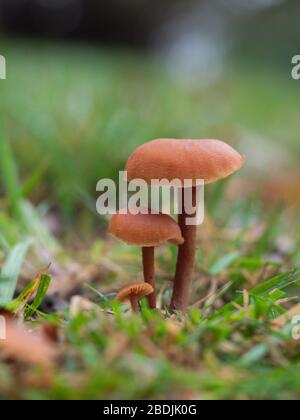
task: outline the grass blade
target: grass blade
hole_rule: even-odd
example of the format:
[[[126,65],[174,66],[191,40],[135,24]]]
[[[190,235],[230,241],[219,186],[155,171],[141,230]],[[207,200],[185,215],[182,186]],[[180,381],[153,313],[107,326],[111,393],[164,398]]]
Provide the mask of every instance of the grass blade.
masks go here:
[[[30,239],[26,241],[16,245],[11,251],[2,269],[0,276],[0,305],[5,305],[13,299],[22,265],[28,250],[32,242]]]
[[[21,204],[21,209],[24,221],[30,229],[31,234],[35,236],[42,244],[45,248],[55,253],[59,250],[59,245],[54,237],[49,232],[46,227],[43,223],[38,212],[34,206],[27,200],[23,200]]]
[[[9,198],[12,210],[15,215],[21,218],[21,211],[20,207],[22,198],[22,194],[21,189],[19,183],[17,167],[15,161],[9,142],[6,138],[4,134],[0,131],[0,169],[2,172],[3,180],[6,191]]]
[[[39,285],[35,298],[33,302],[27,309],[25,314],[25,318],[27,318],[33,315],[42,303],[46,295],[51,282],[51,278],[50,276],[46,274],[42,274],[40,277],[39,281]]]
[[[209,270],[209,274],[214,275],[216,275],[220,273],[227,268],[239,257],[239,253],[238,252],[234,252],[226,255],[222,258],[213,263]]]
[[[13,300],[6,305],[5,304],[5,308],[7,311],[16,313],[16,312],[21,310],[26,305],[28,300],[32,297],[38,287],[36,278],[28,284],[18,297]]]
[[[276,289],[283,290],[292,285],[300,281],[300,267],[290,271],[279,275],[265,282],[249,291],[250,296],[262,297],[266,296]],[[237,305],[243,306],[243,297],[240,297],[233,302],[226,305],[219,310],[215,311],[209,318],[210,319],[218,318],[219,317],[230,311],[234,311]]]

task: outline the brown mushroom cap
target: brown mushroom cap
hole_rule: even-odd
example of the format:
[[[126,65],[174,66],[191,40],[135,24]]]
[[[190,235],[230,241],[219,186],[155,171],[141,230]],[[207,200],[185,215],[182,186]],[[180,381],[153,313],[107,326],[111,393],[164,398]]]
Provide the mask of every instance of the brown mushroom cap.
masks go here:
[[[219,140],[188,140],[166,139],[159,139],[148,142],[142,145],[135,150],[127,162],[126,169],[128,173],[128,179],[132,180],[137,178],[142,179],[149,183],[154,179],[160,180],[165,179],[169,180],[178,179],[182,181],[186,179],[191,179],[194,181],[198,179],[204,180],[208,184],[227,177],[237,171],[243,166],[245,159],[237,151],[227,144]]]
[[[140,214],[142,213],[134,214],[129,213],[127,214],[119,214],[119,213],[112,216],[109,225],[109,232],[122,241],[130,245],[135,245],[145,247],[155,247],[168,242],[180,245],[184,242],[180,228],[176,222],[170,216],[159,213],[155,214]]]
[[[121,288],[117,294],[116,298],[119,302],[123,302],[129,299],[133,296],[138,300],[153,293],[154,289],[153,288],[150,284],[146,283],[136,283],[138,284],[133,284],[127,285]]]

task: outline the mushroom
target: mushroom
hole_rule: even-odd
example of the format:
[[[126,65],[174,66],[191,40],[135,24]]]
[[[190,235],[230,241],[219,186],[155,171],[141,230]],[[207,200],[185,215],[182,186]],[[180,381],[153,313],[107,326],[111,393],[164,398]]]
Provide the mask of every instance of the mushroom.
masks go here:
[[[182,235],[179,227],[175,220],[169,216],[159,213],[152,214],[150,210],[146,210],[148,214],[144,211],[141,213],[142,209],[131,209],[124,215],[122,211],[112,216],[109,226],[109,232],[118,239],[130,245],[141,246],[142,250],[144,281],[152,286],[154,290],[148,297],[149,307],[153,309],[156,308],[155,278],[154,257],[154,248],[168,242],[179,245],[183,243]]]
[[[189,180],[193,181],[192,193],[193,205],[195,205],[197,180],[203,180],[206,185],[225,178],[242,168],[245,159],[229,145],[219,140],[191,140],[159,139],[148,142],[136,149],[127,162],[126,168],[128,180],[139,178],[144,180],[148,183],[153,183],[153,180],[159,180],[166,179],[170,181],[177,179],[182,181]],[[193,272],[195,263],[196,241],[196,226],[187,225],[186,219],[192,217],[186,213],[185,206],[183,205],[182,214],[179,215],[179,223],[184,241],[179,249],[173,293],[170,309],[185,312],[188,304]]]
[[[138,284],[133,284],[127,285],[120,289],[118,293],[117,294],[116,299],[120,302],[130,301],[132,309],[135,313],[139,311],[139,300],[143,298],[152,294],[153,294],[154,290],[152,286],[150,284],[146,283],[136,283]]]

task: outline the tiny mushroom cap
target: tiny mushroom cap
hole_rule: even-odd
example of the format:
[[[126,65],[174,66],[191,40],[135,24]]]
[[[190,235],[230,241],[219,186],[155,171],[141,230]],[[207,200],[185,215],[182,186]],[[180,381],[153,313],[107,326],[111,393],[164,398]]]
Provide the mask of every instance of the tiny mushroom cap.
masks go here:
[[[179,245],[183,244],[184,240],[182,236],[180,228],[173,218],[167,215],[159,213],[151,214],[149,209],[148,214],[141,214],[143,213],[134,214],[129,211],[127,214],[122,214],[118,213],[112,216],[109,226],[109,232],[118,239],[130,245],[134,245],[144,247],[156,247],[168,242]]]
[[[204,180],[206,184],[212,183],[225,178],[237,171],[244,165],[245,158],[229,145],[219,140],[188,140],[166,139],[157,139],[144,144],[137,148],[133,153],[127,162],[126,169],[129,181],[138,178],[142,179],[149,183],[156,179],[160,180],[164,179],[171,180],[178,179],[182,181],[187,180],[193,180],[195,185],[197,184],[196,180]]]
[[[137,300],[141,299],[151,294],[154,290],[152,286],[147,283],[136,283],[138,284],[133,284],[127,285],[122,288],[121,288],[117,294],[116,298],[119,302],[123,302],[130,299],[132,297],[133,297]]]

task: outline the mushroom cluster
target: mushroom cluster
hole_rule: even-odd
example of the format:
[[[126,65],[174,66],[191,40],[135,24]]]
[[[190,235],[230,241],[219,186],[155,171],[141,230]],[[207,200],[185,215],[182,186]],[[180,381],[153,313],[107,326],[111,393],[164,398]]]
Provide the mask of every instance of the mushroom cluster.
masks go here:
[[[171,182],[175,179],[180,180],[184,184],[185,180],[192,180],[192,185],[189,192],[194,206],[197,210],[197,186],[200,179],[206,184],[210,184],[227,177],[237,171],[243,166],[245,159],[237,151],[227,144],[219,140],[193,140],[159,139],[144,144],[137,148],[129,158],[125,169],[129,180],[141,179],[152,185],[153,180],[167,180]],[[131,245],[137,245],[142,247],[144,274],[144,281],[153,287],[153,292],[147,296],[150,308],[156,308],[154,269],[154,247],[170,242],[177,244],[179,248],[173,292],[170,306],[171,310],[185,312],[188,306],[195,263],[197,224],[188,224],[187,219],[194,215],[187,214],[184,202],[181,213],[178,217],[178,224],[169,215],[161,214],[119,214],[113,216],[110,222],[110,232],[119,239]],[[186,191],[182,188],[180,200],[184,200]]]
[[[131,213],[130,212],[125,214],[121,211],[113,216],[110,221],[109,228],[109,232],[118,239],[130,245],[140,246],[142,249],[142,253],[144,277],[144,281],[152,287],[152,291],[148,297],[149,308],[156,309],[155,277],[154,258],[154,248],[168,242],[178,245],[183,244],[183,240],[179,226],[170,216],[161,213],[153,214],[147,212],[148,214],[139,213],[135,211]]]

